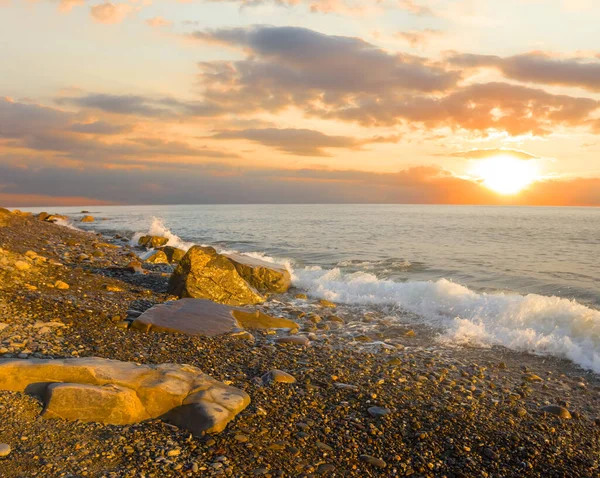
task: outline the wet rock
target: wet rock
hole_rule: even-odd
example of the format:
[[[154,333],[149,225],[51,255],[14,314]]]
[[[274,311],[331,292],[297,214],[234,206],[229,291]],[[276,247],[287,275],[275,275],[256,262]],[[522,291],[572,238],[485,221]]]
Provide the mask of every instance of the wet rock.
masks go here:
[[[165,254],[167,258],[169,263],[177,263],[181,261],[185,255],[187,251],[171,246],[165,246],[158,249]]]
[[[146,235],[141,237],[138,241],[138,245],[148,248],[153,248],[155,249],[159,247],[164,246],[168,243],[168,238],[157,236]]]
[[[93,216],[89,215],[86,215],[81,218],[81,222],[86,223],[90,223],[95,221],[95,219]]]
[[[16,269],[19,270],[23,271],[31,269],[32,265],[24,261],[19,260],[14,263]]]
[[[155,251],[147,257],[146,256],[145,261],[149,263],[160,264],[168,264],[169,260],[167,256],[164,251],[158,250],[156,251]]]
[[[300,293],[295,295],[295,298],[299,300],[307,300],[307,295],[303,293]]]
[[[249,283],[254,288],[262,292],[284,293],[289,289],[291,282],[291,276],[288,270],[284,267],[273,263],[267,262],[251,257],[238,254],[228,254],[227,257],[232,260],[239,275]]]
[[[337,307],[336,304],[328,300],[323,299],[319,301],[319,305],[326,308],[335,308]]]
[[[240,276],[234,263],[227,257],[217,253],[215,249],[211,247],[194,246],[186,253],[169,280],[168,292],[181,298],[195,298],[208,299],[217,302],[230,305],[239,305],[256,304],[264,301],[263,297]]]

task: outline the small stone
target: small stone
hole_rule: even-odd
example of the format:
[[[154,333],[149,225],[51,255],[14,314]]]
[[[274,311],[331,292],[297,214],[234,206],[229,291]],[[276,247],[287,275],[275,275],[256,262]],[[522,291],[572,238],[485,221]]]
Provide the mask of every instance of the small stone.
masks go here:
[[[0,457],[5,457],[9,455],[11,451],[11,447],[7,444],[1,443],[0,446]]]
[[[369,455],[364,454],[359,456],[360,460],[362,460],[362,461],[378,468],[384,468],[387,466],[386,462],[378,458],[373,457]]]
[[[415,337],[416,335],[415,331],[414,330],[410,330],[404,334],[406,335],[404,336],[409,337]]]
[[[330,308],[335,308],[337,307],[336,304],[330,301],[323,299],[319,301],[319,305],[323,307]]]
[[[375,406],[376,407],[369,407],[368,412],[372,417],[377,418],[387,415],[391,413],[391,410],[387,408],[383,407],[379,407]]]
[[[326,475],[331,473],[335,471],[335,466],[331,464],[325,463],[318,466],[316,471],[318,475]]]
[[[249,441],[249,437],[245,435],[241,434],[238,434],[234,436],[234,438],[235,440],[241,443],[245,443]]]
[[[305,336],[300,335],[300,336],[297,335],[295,336],[280,337],[275,339],[275,343],[282,344],[288,344],[301,345],[305,346],[309,344],[309,339]]]
[[[173,457],[178,456],[181,454],[181,450],[180,448],[176,448],[168,451],[167,451],[166,455],[169,457]]]
[[[555,405],[549,405],[551,406],[546,406],[541,409],[543,412],[555,415],[562,419],[570,419],[572,418],[571,414],[566,408]]]
[[[70,288],[70,287],[67,283],[63,282],[65,281],[57,280],[54,285],[55,288],[61,290],[66,290]]]
[[[307,299],[307,295],[303,293],[298,293],[300,294],[296,294],[295,298],[301,300],[305,300]]]
[[[31,265],[28,263],[24,261],[16,261],[15,264],[14,264],[17,269],[22,271],[27,270],[31,268]]]
[[[290,374],[286,372],[279,370],[273,370],[263,375],[262,379],[263,383],[267,384],[271,382],[286,383],[295,383],[296,379]]]

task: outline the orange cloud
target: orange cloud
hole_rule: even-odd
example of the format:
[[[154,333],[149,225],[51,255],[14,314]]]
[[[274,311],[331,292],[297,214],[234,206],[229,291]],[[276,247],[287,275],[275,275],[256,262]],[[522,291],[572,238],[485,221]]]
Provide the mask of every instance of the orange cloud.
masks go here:
[[[172,22],[163,18],[164,17],[157,16],[146,20],[146,24],[150,26],[151,27],[156,28],[167,27],[172,25]]]
[[[132,6],[123,3],[117,4],[107,2],[90,7],[90,14],[96,23],[111,24],[121,23],[126,17],[128,15],[134,10]]]

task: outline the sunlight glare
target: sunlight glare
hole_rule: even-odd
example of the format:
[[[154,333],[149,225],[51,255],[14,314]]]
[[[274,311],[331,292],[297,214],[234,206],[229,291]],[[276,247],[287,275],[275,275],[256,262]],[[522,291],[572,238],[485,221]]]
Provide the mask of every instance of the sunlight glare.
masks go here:
[[[507,195],[517,194],[539,178],[539,170],[537,164],[532,160],[522,160],[509,155],[500,155],[481,160],[477,162],[472,172],[472,175],[483,181],[483,185],[496,192]]]

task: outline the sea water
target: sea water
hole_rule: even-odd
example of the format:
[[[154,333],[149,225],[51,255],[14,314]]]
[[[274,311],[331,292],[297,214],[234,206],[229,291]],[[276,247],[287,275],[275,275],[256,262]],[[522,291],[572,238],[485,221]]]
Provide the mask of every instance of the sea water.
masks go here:
[[[130,234],[134,243],[142,233],[168,236],[169,244],[187,249],[194,244],[212,245],[222,251],[236,251],[286,265],[291,271],[294,285],[316,298],[324,298],[340,303],[378,306],[387,305],[400,312],[410,312],[415,321],[439,328],[441,341],[485,345],[503,345],[512,349],[549,354],[569,359],[584,367],[600,373],[600,208],[434,206],[400,205],[188,205],[184,206],[97,206],[89,210],[97,219],[97,223],[78,225],[79,209],[59,208],[51,211],[72,215],[77,226],[109,233]]]

